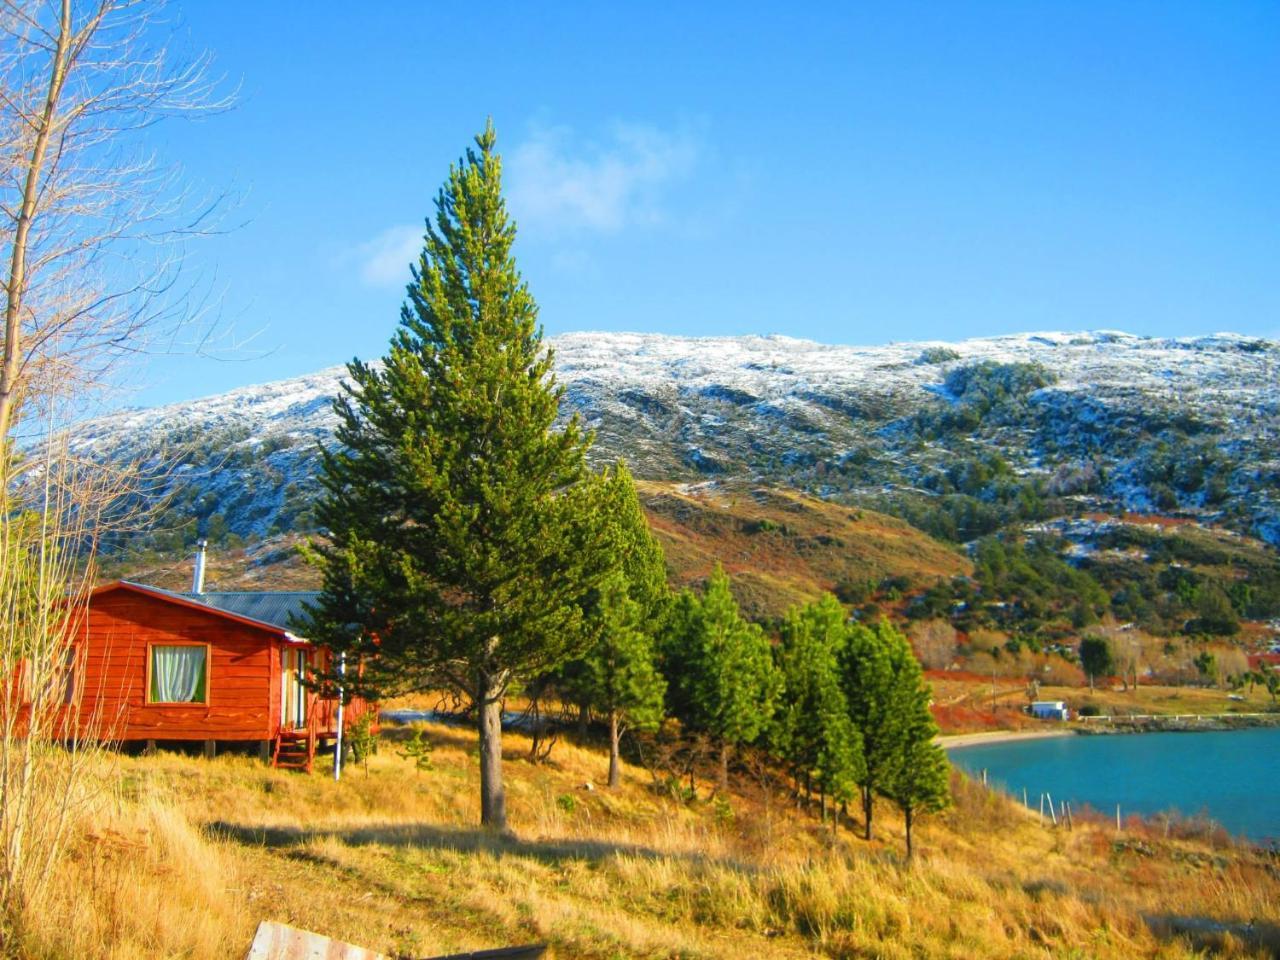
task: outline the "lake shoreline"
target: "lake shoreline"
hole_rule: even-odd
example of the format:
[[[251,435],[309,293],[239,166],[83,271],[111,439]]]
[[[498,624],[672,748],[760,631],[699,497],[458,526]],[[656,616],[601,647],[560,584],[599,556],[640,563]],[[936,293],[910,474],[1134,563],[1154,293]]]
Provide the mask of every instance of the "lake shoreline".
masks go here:
[[[946,750],[979,745],[988,745],[1016,741],[1042,739],[1073,736],[1077,732],[1073,729],[1048,729],[1044,730],[1001,730],[959,734],[941,735],[935,741]]]
[[[1094,719],[1078,721],[1074,726],[1074,732],[1086,736],[1099,736],[1142,733],[1168,733],[1225,732],[1239,730],[1280,727],[1280,713],[1260,714],[1172,715],[1153,715],[1133,717],[1114,717],[1107,719]]]
[[[1177,733],[1221,732],[1263,728],[1280,727],[1280,713],[1271,714],[1171,715],[1152,715],[1137,717],[1118,717],[1075,721],[1068,727],[1038,730],[1002,730],[942,735],[935,741],[946,750],[971,746],[1070,736],[1100,736],[1151,733]]]

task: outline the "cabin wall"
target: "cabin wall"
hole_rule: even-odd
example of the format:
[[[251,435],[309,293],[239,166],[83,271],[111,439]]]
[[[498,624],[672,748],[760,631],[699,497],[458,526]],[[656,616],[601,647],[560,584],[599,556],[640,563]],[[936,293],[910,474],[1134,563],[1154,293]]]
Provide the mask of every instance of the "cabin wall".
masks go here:
[[[271,633],[131,591],[116,590],[92,598],[78,652],[81,699],[79,725],[82,734],[111,740],[265,740],[274,737],[278,724],[279,672],[278,642]],[[206,643],[209,647],[207,704],[155,705],[146,703],[149,645],[173,643]]]

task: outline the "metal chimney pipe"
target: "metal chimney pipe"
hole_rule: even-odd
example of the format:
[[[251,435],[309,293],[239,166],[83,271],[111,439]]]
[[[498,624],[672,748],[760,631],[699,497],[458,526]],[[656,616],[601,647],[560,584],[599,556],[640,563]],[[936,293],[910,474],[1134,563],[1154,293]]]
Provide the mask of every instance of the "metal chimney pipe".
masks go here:
[[[201,539],[197,541],[193,579],[192,592],[197,595],[203,594],[205,573],[207,540]]]

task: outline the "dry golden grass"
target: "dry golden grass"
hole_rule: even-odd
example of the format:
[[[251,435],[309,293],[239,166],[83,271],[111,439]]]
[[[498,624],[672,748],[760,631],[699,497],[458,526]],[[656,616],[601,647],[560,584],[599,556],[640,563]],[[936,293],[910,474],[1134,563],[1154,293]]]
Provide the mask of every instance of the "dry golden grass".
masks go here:
[[[1103,713],[1125,714],[1205,714],[1268,712],[1273,706],[1273,701],[1262,686],[1257,686],[1251,691],[1246,687],[1238,692],[1239,700],[1231,699],[1226,690],[1208,687],[1140,685],[1126,690],[1100,685],[1092,692],[1087,687],[1041,687],[1040,694],[1041,699],[1061,699],[1077,710],[1085,704],[1091,703],[1099,707]]]
[[[792,490],[731,485],[691,488],[666,483],[638,482],[638,488],[654,532],[663,547],[676,586],[703,581],[720,561],[732,578],[735,596],[749,617],[781,616],[791,604],[812,600],[844,581],[879,581],[888,576],[903,576],[918,587],[972,571],[971,563],[960,551],[936,541],[903,521],[879,513],[814,498]]]
[[[417,775],[386,740],[366,771],[353,767],[341,782],[271,770],[246,757],[118,757],[99,773],[109,783],[72,854],[59,868],[56,899],[31,918],[18,954],[40,958],[141,957],[229,958],[242,956],[259,920],[275,919],[403,956],[420,957],[520,942],[549,941],[558,957],[825,957],[850,958],[1190,957],[1200,955],[1172,933],[1155,934],[1144,916],[1207,918],[1230,924],[1253,922],[1266,936],[1280,927],[1280,882],[1274,865],[1255,852],[1126,832],[1133,849],[1114,847],[1114,825],[1052,831],[1003,799],[961,780],[955,810],[919,828],[920,855],[912,865],[901,861],[901,823],[881,804],[881,840],[865,844],[843,827],[836,835],[780,796],[745,787],[725,807],[703,800],[686,806],[652,789],[646,772],[629,766],[619,792],[583,788],[605,772],[602,752],[561,742],[548,765],[533,766],[521,758],[528,741],[509,735],[507,773],[514,838],[489,837],[476,830],[478,777],[470,732],[432,724],[435,769]],[[1228,929],[1212,932],[1225,956],[1264,955]]]

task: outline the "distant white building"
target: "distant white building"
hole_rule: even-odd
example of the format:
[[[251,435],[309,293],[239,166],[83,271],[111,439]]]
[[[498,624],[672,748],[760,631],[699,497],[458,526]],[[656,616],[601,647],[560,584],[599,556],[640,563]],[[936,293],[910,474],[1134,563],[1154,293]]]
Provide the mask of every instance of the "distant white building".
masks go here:
[[[1031,715],[1040,719],[1057,720],[1064,721],[1070,719],[1070,712],[1066,705],[1065,701],[1033,701],[1030,706]]]

